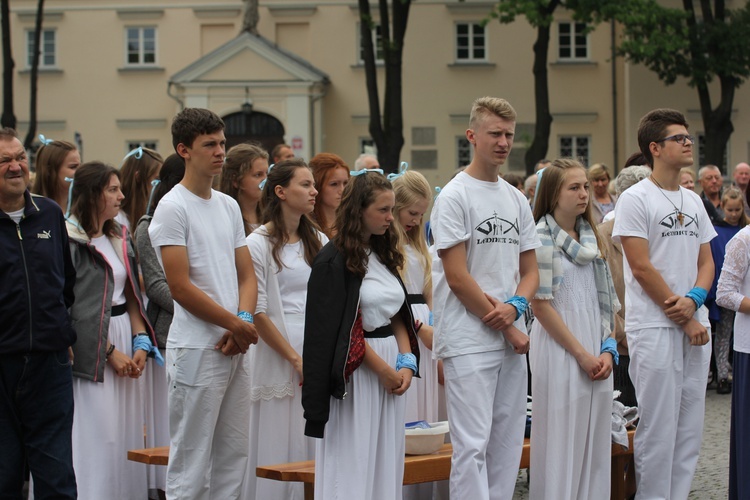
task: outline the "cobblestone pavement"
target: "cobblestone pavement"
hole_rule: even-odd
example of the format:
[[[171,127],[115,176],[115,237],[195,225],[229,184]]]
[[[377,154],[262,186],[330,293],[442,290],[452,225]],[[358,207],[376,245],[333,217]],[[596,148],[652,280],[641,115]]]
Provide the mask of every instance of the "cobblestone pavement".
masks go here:
[[[731,395],[718,395],[715,390],[708,390],[706,398],[706,409],[703,439],[700,455],[690,494],[689,500],[718,500],[727,498],[728,484],[729,452],[729,440]],[[527,471],[522,469],[519,473],[514,496],[514,500],[524,500],[528,499]]]

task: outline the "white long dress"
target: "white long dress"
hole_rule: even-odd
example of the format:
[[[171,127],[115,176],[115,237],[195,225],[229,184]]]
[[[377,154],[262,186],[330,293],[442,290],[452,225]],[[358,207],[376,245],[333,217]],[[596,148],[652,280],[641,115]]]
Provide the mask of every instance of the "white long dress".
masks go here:
[[[146,469],[143,465],[127,460],[127,450],[144,448],[142,379],[119,377],[110,365],[106,363],[102,384],[77,377],[73,379],[75,412],[72,432],[73,448],[73,459],[78,488],[78,497],[82,500],[104,499],[141,500],[147,497],[147,484]],[[123,290],[128,280],[124,265],[120,262],[106,237],[92,238],[92,242],[105,256],[113,268],[115,283],[112,305],[125,303]],[[132,357],[132,334],[128,313],[109,319],[108,340],[128,357]]]
[[[530,475],[530,499],[596,500],[610,497],[611,445],[612,377],[602,381],[591,381],[572,356],[543,329],[537,320],[532,327],[530,355],[533,405],[532,412]],[[601,347],[601,332],[600,315],[594,278],[593,264],[578,266],[563,256],[563,280],[551,304],[571,332],[592,355],[599,356]]]
[[[262,396],[251,396],[248,468],[240,497],[245,500],[302,500],[304,496],[304,484],[257,478],[254,471],[257,466],[308,460],[314,459],[315,447],[314,440],[304,435],[304,420],[301,399],[300,377],[289,363],[273,350],[259,344],[256,355],[264,357],[265,366],[271,366],[285,372],[292,384],[276,385],[277,390],[264,392]],[[287,340],[295,351],[301,355],[304,336],[304,312],[306,300],[306,287],[311,268],[304,260],[304,250],[301,242],[285,245],[280,256],[284,265],[278,275],[268,259],[271,255],[263,255],[253,249],[257,272],[262,272],[267,278],[259,278],[259,287],[267,303],[266,313],[270,319],[284,322],[279,329],[286,332]],[[262,265],[272,268],[270,272],[264,272]],[[256,387],[258,379],[256,375],[251,386]],[[256,262],[261,257],[266,263]],[[249,357],[248,361],[259,361]],[[280,304],[276,302],[280,295]],[[272,311],[273,307],[281,310]]]

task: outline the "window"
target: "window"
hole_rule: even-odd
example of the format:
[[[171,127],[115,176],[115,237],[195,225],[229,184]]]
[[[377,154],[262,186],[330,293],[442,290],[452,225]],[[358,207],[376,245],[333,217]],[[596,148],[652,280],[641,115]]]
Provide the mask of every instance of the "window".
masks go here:
[[[456,168],[459,168],[471,164],[472,154],[471,144],[465,136],[456,136],[456,143],[457,159]]]
[[[458,23],[456,26],[456,61],[486,61],[486,48],[485,27],[478,23]]]
[[[558,44],[559,48],[558,57],[562,60],[586,60],[589,58],[588,49],[588,36],[586,32],[586,23],[560,22],[559,25]]]
[[[127,141],[127,149],[126,154],[131,151],[139,147],[147,148],[152,150],[157,151],[158,142],[153,140],[146,140],[142,141]]]
[[[377,156],[377,147],[373,139],[369,138],[359,137],[359,145],[358,150],[360,154],[372,154]]]
[[[56,67],[56,31],[51,29],[43,29],[41,34],[40,43],[40,52],[39,67],[42,68]],[[30,29],[27,33],[27,66],[30,68],[33,62],[34,48],[34,39],[35,31]]]
[[[156,27],[140,27],[138,28],[126,28],[127,47],[126,60],[128,65],[156,65]]]
[[[379,24],[372,29],[372,34],[373,42],[375,45],[375,59],[376,63],[384,63],[383,48],[383,43],[381,27]],[[359,64],[364,64],[364,48],[361,36],[361,30],[358,34],[360,43],[359,44],[360,49],[359,52]],[[359,30],[363,29],[361,23],[359,25]]]
[[[586,166],[589,166],[590,154],[590,136],[560,136],[559,141],[560,157],[569,157],[577,159]]]

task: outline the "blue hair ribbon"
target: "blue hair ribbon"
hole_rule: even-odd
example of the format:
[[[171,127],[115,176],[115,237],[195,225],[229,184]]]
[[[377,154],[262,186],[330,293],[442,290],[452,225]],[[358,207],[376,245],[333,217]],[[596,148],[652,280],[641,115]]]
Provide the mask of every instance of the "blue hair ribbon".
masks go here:
[[[392,182],[396,179],[404,175],[408,169],[408,163],[404,161],[400,162],[400,167],[398,173],[391,173],[386,176],[388,180]]]
[[[160,184],[161,181],[159,179],[155,179],[151,181],[151,183],[152,187],[148,202],[146,209],[146,214],[148,214],[155,192],[156,187]]]
[[[53,142],[55,141],[52,139],[47,139],[43,134],[39,134],[38,138],[43,145],[47,145]]]
[[[442,190],[442,188],[438,186],[435,186],[434,189],[436,194],[435,195],[433,201],[437,199],[438,196]]]
[[[143,155],[143,148],[144,147],[140,146],[139,147],[132,150],[123,158],[123,163],[128,158],[132,156],[133,156],[137,159],[141,159]]]
[[[546,167],[541,169],[536,173],[537,177],[537,181],[535,189],[534,196],[533,204],[535,207],[537,197],[539,192],[539,188],[542,177],[542,175]],[[532,205],[532,209],[533,211],[533,207]]]
[[[66,210],[65,215],[65,219],[68,219],[70,215],[71,208],[72,202],[72,193],[74,182],[74,178],[66,177],[65,176],[65,181],[70,183],[68,193],[68,197]]]
[[[259,189],[262,190],[263,190],[267,182],[267,178],[269,177],[265,177],[259,184]],[[268,169],[267,174],[270,173],[275,164],[271,164]]]
[[[350,171],[350,175],[353,177],[368,173],[369,172],[374,173],[378,173],[382,175],[384,174],[384,171],[380,168],[374,168],[370,169],[364,169],[356,171]]]

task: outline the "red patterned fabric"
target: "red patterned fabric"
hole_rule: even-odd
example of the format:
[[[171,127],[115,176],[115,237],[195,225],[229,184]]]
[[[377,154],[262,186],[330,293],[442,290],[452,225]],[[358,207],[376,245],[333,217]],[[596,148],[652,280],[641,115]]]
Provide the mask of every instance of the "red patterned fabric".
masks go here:
[[[346,382],[348,382],[350,376],[361,364],[364,358],[366,347],[362,322],[361,309],[358,312],[350,334],[348,355],[344,374]]]

